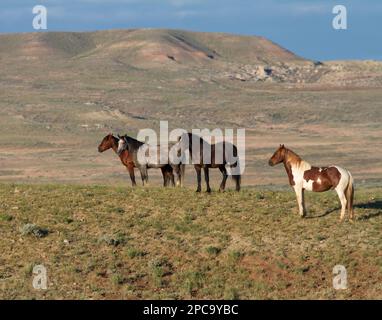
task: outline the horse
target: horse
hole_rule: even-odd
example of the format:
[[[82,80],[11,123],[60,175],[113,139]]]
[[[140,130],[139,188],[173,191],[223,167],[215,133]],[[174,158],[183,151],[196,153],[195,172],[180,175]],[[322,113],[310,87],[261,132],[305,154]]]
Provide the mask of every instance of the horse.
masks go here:
[[[296,194],[299,210],[300,217],[306,217],[306,211],[304,197],[304,190],[316,192],[323,192],[334,189],[336,191],[341,203],[341,208],[340,221],[344,220],[346,209],[348,210],[350,222],[352,222],[354,218],[353,202],[354,198],[354,181],[351,173],[347,170],[338,166],[316,167],[312,166],[291,150],[280,144],[280,146],[269,160],[269,166],[274,166],[280,163],[283,163],[289,179],[289,184],[293,187]]]
[[[197,175],[197,188],[196,192],[201,192],[201,169],[203,168],[206,185],[206,192],[209,193],[211,192],[209,181],[209,169],[214,168],[218,168],[222,174],[223,177],[219,189],[220,192],[224,192],[228,175],[226,165],[228,165],[232,168],[235,167],[239,167],[239,160],[237,157],[237,146],[225,141],[210,144],[205,140],[203,138],[192,133],[183,133],[178,140],[179,145],[184,151],[188,149]],[[235,180],[236,186],[236,191],[240,191],[241,177],[240,173],[231,176]],[[196,149],[197,153],[193,155],[192,143],[198,141],[199,138],[199,153]],[[227,147],[231,149],[233,154],[227,158],[226,151]],[[222,158],[218,161],[217,157]],[[209,152],[205,154],[204,150]],[[207,159],[205,159],[203,155],[205,155]]]
[[[147,150],[151,150],[160,151],[160,146],[155,146],[156,148],[145,143],[137,140],[127,135],[122,136],[118,135],[118,144],[117,153],[123,152],[127,150],[131,156],[135,165],[140,171],[142,175],[142,181],[148,182],[147,169],[152,168],[169,168],[176,173],[177,177],[176,184],[182,187],[184,178],[185,167],[182,163],[174,164],[169,161],[169,150],[167,150],[161,154],[160,152],[159,156],[165,153],[165,158],[153,159],[151,151],[149,152],[150,158],[148,159],[140,159],[139,156],[143,154],[146,154]]]
[[[134,169],[136,166],[133,158],[131,154],[126,150],[122,152],[118,153],[118,144],[119,138],[115,137],[112,133],[105,136],[98,147],[98,151],[101,153],[111,148],[116,154],[118,154],[120,159],[122,163],[127,169],[129,173],[133,188],[135,185],[136,187],[136,182],[135,178]],[[170,183],[174,186],[175,184],[173,170],[171,166],[165,166],[161,168],[163,179],[163,183],[164,187],[168,186]],[[144,185],[144,176],[141,171],[141,177]]]

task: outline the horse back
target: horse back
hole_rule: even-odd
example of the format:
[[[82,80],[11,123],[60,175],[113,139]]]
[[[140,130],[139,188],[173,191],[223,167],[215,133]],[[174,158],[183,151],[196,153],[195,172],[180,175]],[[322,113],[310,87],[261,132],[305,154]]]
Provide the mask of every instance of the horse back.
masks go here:
[[[211,167],[218,167],[223,164],[224,166],[228,163],[232,165],[234,165],[237,161],[237,148],[235,145],[225,141],[221,142],[220,142],[213,144],[211,144]]]

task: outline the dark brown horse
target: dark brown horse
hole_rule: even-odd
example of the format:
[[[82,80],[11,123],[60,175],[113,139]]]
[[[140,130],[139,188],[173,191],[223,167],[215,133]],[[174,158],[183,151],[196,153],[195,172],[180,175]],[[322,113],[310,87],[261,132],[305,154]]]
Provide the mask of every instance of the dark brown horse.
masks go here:
[[[201,137],[190,133],[184,133],[179,139],[179,147],[184,151],[188,149],[197,175],[197,188],[196,192],[201,192],[201,170],[203,167],[207,191],[209,194],[211,191],[209,180],[209,168],[218,168],[222,174],[223,178],[218,191],[225,191],[226,182],[228,175],[226,165],[228,165],[232,168],[239,168],[239,161],[237,147],[234,145],[226,141],[210,144]],[[231,176],[235,180],[236,186],[236,191],[240,191],[241,178],[241,174],[235,174]],[[232,150],[232,155],[226,152],[227,147]],[[198,143],[200,146],[193,149],[193,143]]]
[[[134,160],[131,154],[129,154],[128,150],[123,150],[119,155],[117,151],[118,147],[118,141],[120,140],[111,133],[104,137],[102,141],[98,147],[98,152],[103,152],[111,148],[116,154],[118,154],[120,159],[122,163],[127,169],[129,173],[131,180],[133,186],[136,186],[135,176],[134,172],[134,168],[136,167]],[[173,187],[175,184],[173,171],[172,167],[168,165],[168,166],[161,167],[162,174],[163,176],[164,186],[168,186],[171,183]],[[141,172],[141,176],[143,184],[144,184],[146,178],[145,174]]]

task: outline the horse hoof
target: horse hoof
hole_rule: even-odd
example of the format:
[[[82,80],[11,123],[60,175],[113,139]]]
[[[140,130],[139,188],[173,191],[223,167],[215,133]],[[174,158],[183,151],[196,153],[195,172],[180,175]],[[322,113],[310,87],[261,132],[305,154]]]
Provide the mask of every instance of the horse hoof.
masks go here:
[[[211,189],[207,189],[206,192],[207,193],[211,193]]]
[[[199,189],[197,189],[196,192],[199,193],[202,191]]]

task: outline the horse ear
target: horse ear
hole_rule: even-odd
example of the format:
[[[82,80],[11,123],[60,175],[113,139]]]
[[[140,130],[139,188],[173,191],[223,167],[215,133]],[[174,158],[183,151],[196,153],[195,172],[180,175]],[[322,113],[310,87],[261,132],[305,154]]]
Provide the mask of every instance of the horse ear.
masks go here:
[[[283,143],[281,146],[281,148],[284,148],[285,147]]]

